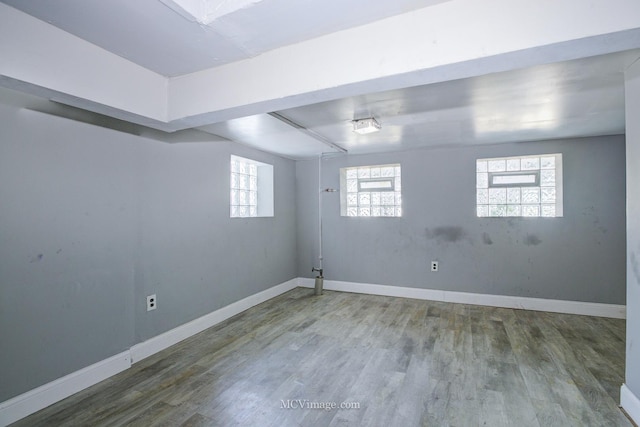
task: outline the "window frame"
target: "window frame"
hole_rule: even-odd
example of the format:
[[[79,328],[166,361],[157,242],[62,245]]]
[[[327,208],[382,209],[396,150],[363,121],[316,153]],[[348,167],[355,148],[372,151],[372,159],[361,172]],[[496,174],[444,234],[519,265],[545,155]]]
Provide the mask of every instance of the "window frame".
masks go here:
[[[273,165],[265,163],[239,156],[231,155],[229,165],[230,166],[229,177],[230,181],[229,186],[230,191],[229,208],[229,214],[231,219],[240,218],[249,218],[270,217],[274,217],[274,182]],[[251,214],[251,199],[248,203],[240,204],[240,192],[248,192],[247,197],[251,198],[250,192],[255,192],[255,214]],[[249,188],[240,188],[240,175],[244,175],[249,177]],[[240,162],[250,168],[250,172],[240,172]],[[249,206],[249,212],[246,216],[240,214],[241,207]],[[251,176],[256,175],[255,190],[251,190]],[[237,162],[238,170],[234,170],[234,162]],[[236,185],[234,188],[234,174],[238,176],[235,181]],[[235,204],[234,201],[234,191],[238,192],[235,196]],[[250,173],[255,168],[255,174]],[[236,209],[236,213],[234,216],[234,206]]]
[[[523,155],[487,158],[476,158],[476,201],[475,205],[476,217],[481,218],[559,218],[564,216],[563,203],[563,182],[562,153],[549,153],[547,154]],[[525,175],[534,176],[533,182],[510,183],[506,182],[495,182],[496,177]],[[538,201],[524,202],[525,192]],[[529,209],[533,214],[525,214],[525,207]],[[492,197],[505,199],[492,202]],[[519,200],[518,202],[510,201],[509,197]],[[500,194],[497,189],[504,189],[504,193]],[[547,212],[553,212],[553,214],[545,214],[545,207]]]
[[[401,179],[402,172],[400,162],[391,164],[352,166],[340,168],[340,215],[344,217],[363,218],[402,218],[402,202]],[[366,188],[367,183],[391,183],[387,185],[381,185],[377,187]],[[382,170],[392,168],[393,176],[382,176]],[[383,197],[388,200],[388,193],[393,193],[393,203],[383,203]],[[379,203],[371,203],[375,197],[380,197]],[[372,176],[372,170],[375,175],[377,169],[381,175]],[[353,181],[357,181],[355,185],[356,191],[353,191]],[[355,177],[351,176],[353,170],[357,171]],[[357,199],[355,204],[352,202],[354,195]],[[361,215],[361,208],[363,213],[368,210],[368,214]],[[368,198],[368,203],[360,202]],[[388,214],[393,208],[393,215]]]

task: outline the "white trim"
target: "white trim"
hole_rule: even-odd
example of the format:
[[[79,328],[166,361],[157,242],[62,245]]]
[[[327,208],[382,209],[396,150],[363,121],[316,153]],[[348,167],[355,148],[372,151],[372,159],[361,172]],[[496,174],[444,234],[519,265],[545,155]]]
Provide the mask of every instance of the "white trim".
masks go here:
[[[141,343],[135,345],[130,349],[131,353],[132,363],[136,363],[183,340],[207,329],[225,320],[250,308],[295,288],[299,282],[296,278],[291,280],[250,296],[189,322],[175,328]]]
[[[131,366],[131,360],[129,350],[116,355],[79,370],[8,400],[0,403],[0,426],[5,426],[25,417],[78,392],[102,381],[127,369]]]
[[[624,383],[621,387],[620,398],[620,405],[631,419],[637,424],[640,423],[640,400]]]
[[[129,368],[131,364],[139,361],[248,309],[299,286],[313,288],[315,279],[303,278],[296,278],[245,298],[134,346],[129,350],[84,368],[8,400],[0,403],[0,426],[5,426],[29,415]],[[618,305],[481,294],[403,287],[326,280],[324,284],[325,289],[340,291],[448,302],[576,314],[618,318],[626,318],[626,306]],[[634,420],[640,419],[640,400],[623,384],[621,391],[621,405]]]
[[[328,280],[324,279],[324,289],[349,292],[437,301],[509,308],[593,316],[626,319],[626,305],[621,305],[562,300],[483,294],[427,289],[349,282]],[[299,286],[313,288],[315,279],[299,278]]]
[[[299,279],[295,278],[238,301],[141,343],[134,345],[131,349],[60,378],[8,400],[0,403],[0,426],[5,426],[19,420],[116,374],[130,368],[133,363],[137,362],[223,321],[252,307],[293,289],[299,285]]]

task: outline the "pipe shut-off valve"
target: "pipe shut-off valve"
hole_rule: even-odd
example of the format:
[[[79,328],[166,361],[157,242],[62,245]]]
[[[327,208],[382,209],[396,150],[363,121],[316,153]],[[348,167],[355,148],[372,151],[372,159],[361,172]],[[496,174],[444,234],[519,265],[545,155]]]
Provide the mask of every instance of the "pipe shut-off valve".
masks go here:
[[[315,279],[314,293],[316,296],[321,295],[322,295],[323,291],[323,270],[324,269],[320,268],[313,267],[311,272],[318,272],[319,274]]]

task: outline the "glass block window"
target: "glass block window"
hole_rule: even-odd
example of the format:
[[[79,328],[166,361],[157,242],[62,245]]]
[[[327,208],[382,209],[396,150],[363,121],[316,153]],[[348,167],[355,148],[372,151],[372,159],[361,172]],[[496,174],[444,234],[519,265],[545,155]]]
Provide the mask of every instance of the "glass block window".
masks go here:
[[[382,165],[341,168],[340,172],[341,184],[341,215],[355,217],[402,217],[401,184],[401,168],[399,164],[391,164],[389,165]]]
[[[273,166],[237,156],[231,156],[230,169],[231,169],[230,180],[230,216],[233,218],[268,216],[273,216]]]
[[[536,156],[526,156],[480,159],[476,160],[476,208],[478,217],[563,217],[562,190],[562,154],[547,154]]]

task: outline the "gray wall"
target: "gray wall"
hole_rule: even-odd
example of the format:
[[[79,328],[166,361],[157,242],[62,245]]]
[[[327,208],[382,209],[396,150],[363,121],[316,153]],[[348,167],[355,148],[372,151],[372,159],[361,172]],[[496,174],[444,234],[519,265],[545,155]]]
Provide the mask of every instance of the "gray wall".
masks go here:
[[[145,152],[140,165],[140,190],[137,194],[140,202],[136,295],[143,300],[147,294],[157,293],[159,310],[147,313],[144,304],[136,305],[136,339],[143,340],[258,292],[296,277],[295,202],[295,171],[294,162],[231,143],[168,145],[153,142],[152,150]],[[275,217],[243,219],[229,217],[229,167],[230,153],[274,165],[275,193]]]
[[[103,132],[31,111],[14,109],[0,105],[0,336],[2,341],[0,355],[0,401],[11,397],[124,350],[133,342],[133,286],[136,204],[134,185],[136,146],[121,138],[106,139]]]
[[[298,275],[311,278],[311,267],[317,263],[317,160],[296,163],[227,142],[170,145],[111,130],[0,104],[0,373],[0,402],[129,348],[136,343]],[[330,279],[495,294],[516,295],[623,304],[625,300],[625,224],[624,140],[618,136],[567,141],[427,150],[390,154],[337,157],[323,161],[323,187],[339,188],[340,166],[400,162],[403,167],[404,218],[357,219],[339,217],[339,193],[324,194],[326,276]],[[553,219],[479,219],[474,216],[475,158],[561,151],[564,155],[565,218]],[[235,154],[275,165],[275,218],[233,219],[228,218],[229,154]],[[638,291],[634,247],[640,252],[638,223],[629,215],[629,262],[630,292]],[[640,389],[639,365],[627,362],[627,383],[637,394]],[[157,293],[159,310],[148,313],[144,309],[146,294]],[[636,130],[635,145],[627,147],[629,160],[640,156],[640,131]],[[629,207],[637,219],[640,201],[630,193]],[[439,259],[441,272],[428,273],[429,260]],[[630,321],[628,345],[639,334]],[[627,182],[638,182],[637,171]],[[638,301],[638,295],[630,293],[630,301]]]
[[[640,115],[640,62],[636,62],[626,73],[626,121],[627,131],[626,150],[627,172],[627,254],[627,318],[626,361],[626,375],[625,384],[634,393],[636,397],[640,398],[640,260],[640,123],[638,119]]]
[[[169,145],[148,139],[2,104],[0,100],[0,402],[125,350],[136,343],[296,276],[295,203],[295,163],[227,142]],[[275,218],[229,219],[229,154],[236,154],[273,164],[276,182]],[[145,312],[145,295],[152,293],[158,295],[158,310]]]
[[[323,160],[323,187],[339,188],[339,167],[400,162],[402,166],[403,218],[341,218],[338,193],[323,193],[324,255],[325,278],[337,280],[455,291],[619,304],[625,304],[625,152],[624,137],[615,136],[574,140],[422,150],[385,154],[335,157]],[[475,213],[475,159],[479,158],[563,152],[564,184],[564,217],[554,219],[538,218],[476,218]],[[297,163],[299,276],[312,277],[311,268],[317,261],[317,160]],[[440,271],[434,274],[429,271],[429,260],[438,260]]]

